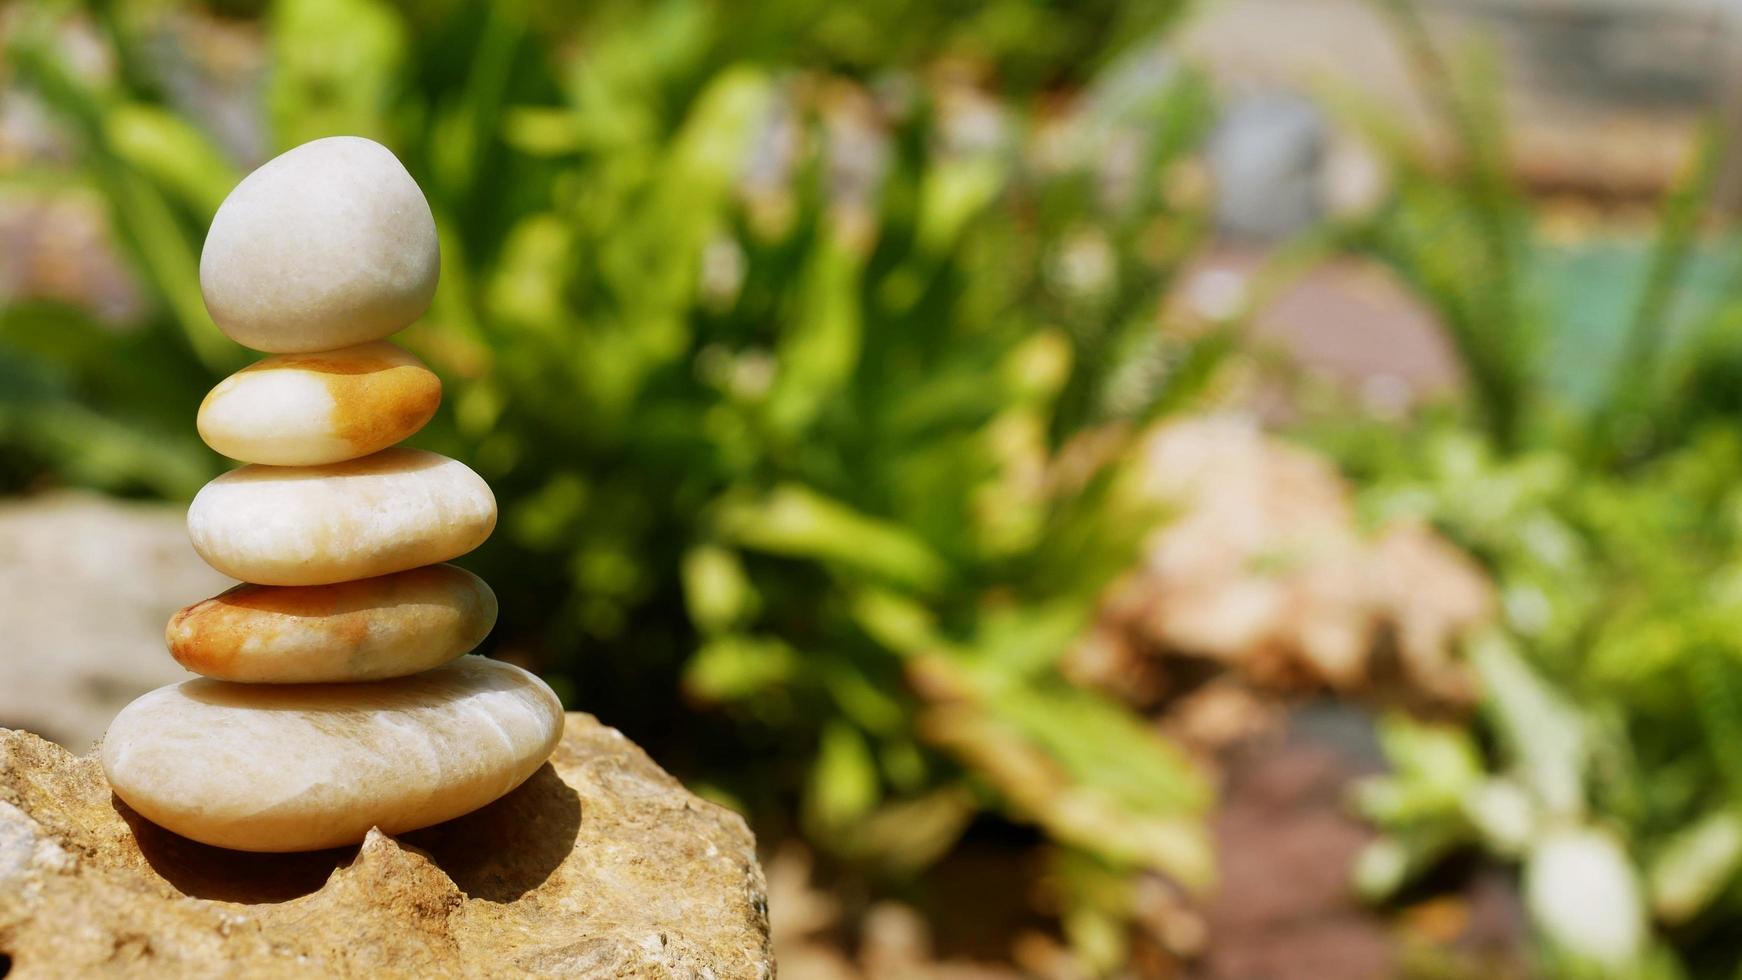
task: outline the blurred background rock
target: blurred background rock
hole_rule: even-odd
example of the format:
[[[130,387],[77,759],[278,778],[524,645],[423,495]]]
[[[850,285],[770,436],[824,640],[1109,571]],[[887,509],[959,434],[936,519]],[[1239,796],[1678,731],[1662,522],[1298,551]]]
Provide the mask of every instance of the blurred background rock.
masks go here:
[[[179,507],[111,500],[87,493],[61,492],[8,501],[0,510],[0,572],[6,654],[0,661],[0,726],[28,730],[82,752],[98,739],[115,713],[143,691],[184,678],[182,669],[162,656],[162,626],[189,594],[226,589],[230,581],[201,562],[188,543]]]

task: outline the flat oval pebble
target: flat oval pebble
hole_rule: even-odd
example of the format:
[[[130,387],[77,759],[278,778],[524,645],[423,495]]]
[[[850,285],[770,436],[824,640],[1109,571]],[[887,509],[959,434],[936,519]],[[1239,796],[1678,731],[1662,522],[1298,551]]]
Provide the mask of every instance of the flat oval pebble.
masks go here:
[[[225,334],[246,347],[276,353],[332,350],[386,337],[412,323],[430,306],[439,274],[439,247],[432,213],[419,187],[397,158],[386,147],[361,137],[337,136],[302,144],[267,162],[239,183],[217,209],[203,246],[199,271],[202,293],[213,320]]]
[[[320,465],[356,458],[384,449],[418,432],[432,417],[441,401],[441,380],[413,355],[391,344],[377,341],[328,352],[267,357],[219,382],[201,403],[197,419],[198,432],[209,447],[226,456],[247,462],[284,466]]]
[[[471,651],[487,636],[497,616],[497,602],[489,586],[473,574],[451,565],[433,565],[378,577],[322,586],[268,586],[244,584],[180,611],[169,621],[165,639],[174,658],[189,670],[216,679],[250,683],[296,683],[364,681],[403,676],[432,668]]]
[[[469,655],[419,675],[369,683],[312,685],[242,685],[200,678],[157,689],[130,703],[111,723],[99,756],[114,791],[133,810],[168,830],[204,843],[238,850],[276,852],[310,850],[356,843],[374,826],[392,835],[458,817],[505,795],[531,776],[548,758],[561,738],[564,712],[554,692],[534,675],[506,663]]]
[[[377,576],[449,560],[473,550],[490,535],[497,516],[496,503],[488,486],[476,473],[458,461],[420,450],[392,448],[358,459],[322,466],[300,467],[245,466],[216,478],[199,491],[188,510],[188,531],[195,550],[215,569],[245,582],[269,585],[321,585]]]

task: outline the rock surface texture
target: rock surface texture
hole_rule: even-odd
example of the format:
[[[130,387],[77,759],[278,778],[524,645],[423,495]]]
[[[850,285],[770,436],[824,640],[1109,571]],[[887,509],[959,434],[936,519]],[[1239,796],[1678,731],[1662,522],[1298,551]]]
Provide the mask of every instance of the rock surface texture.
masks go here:
[[[11,961],[9,980],[74,977],[455,978],[517,976],[772,978],[765,886],[748,831],[739,816],[692,796],[620,734],[584,714],[570,714],[553,758],[515,792],[458,820],[395,838],[372,831],[360,847],[291,854],[248,854],[208,847],[158,829],[115,798],[94,756],[79,757],[26,733],[0,730],[0,952]]]

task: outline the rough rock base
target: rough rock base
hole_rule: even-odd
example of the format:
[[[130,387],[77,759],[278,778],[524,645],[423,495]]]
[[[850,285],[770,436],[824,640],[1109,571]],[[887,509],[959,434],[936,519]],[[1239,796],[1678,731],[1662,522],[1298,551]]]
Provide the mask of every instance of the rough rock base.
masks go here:
[[[771,978],[773,974],[764,880],[747,827],[737,815],[694,797],[623,736],[586,714],[569,714],[564,740],[549,764],[511,795],[463,818],[394,839],[373,831],[361,846],[303,854],[249,854],[204,846],[150,825],[114,797],[94,756],[78,757],[29,733],[0,729],[0,974],[11,979],[107,976],[250,977],[477,977],[526,976]]]

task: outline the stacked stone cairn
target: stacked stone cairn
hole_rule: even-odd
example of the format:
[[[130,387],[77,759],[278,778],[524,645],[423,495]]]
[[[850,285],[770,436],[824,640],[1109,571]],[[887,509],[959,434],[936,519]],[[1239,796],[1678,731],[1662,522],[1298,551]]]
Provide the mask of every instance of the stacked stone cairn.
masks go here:
[[[411,176],[389,150],[365,138],[335,137],[302,144],[265,164],[241,182],[218,209],[199,264],[202,293],[215,322],[232,340],[272,355],[219,382],[198,410],[198,432],[213,449],[247,464],[212,481],[198,493],[187,514],[192,545],[211,566],[245,583],[177,612],[166,630],[170,652],[199,677],[147,693],[120,712],[104,739],[100,758],[116,795],[137,813],[174,832],[207,844],[249,851],[301,851],[359,843],[372,826],[396,834],[455,818],[509,793],[544,764],[560,740],[564,715],[558,698],[537,677],[509,664],[469,655],[494,626],[497,600],[483,580],[446,562],[477,548],[495,528],[496,502],[486,482],[458,460],[395,446],[431,419],[441,396],[439,379],[412,355],[382,340],[420,317],[432,300],[439,271],[437,234],[429,206]]]

